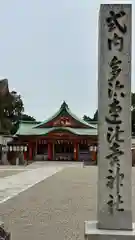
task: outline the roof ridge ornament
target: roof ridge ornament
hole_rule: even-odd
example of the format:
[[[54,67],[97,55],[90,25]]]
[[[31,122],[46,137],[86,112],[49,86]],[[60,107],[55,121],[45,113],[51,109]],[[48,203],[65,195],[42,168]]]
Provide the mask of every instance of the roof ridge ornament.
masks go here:
[[[68,108],[69,110],[69,108],[66,102],[64,100],[63,103],[61,105],[61,109],[65,109]]]

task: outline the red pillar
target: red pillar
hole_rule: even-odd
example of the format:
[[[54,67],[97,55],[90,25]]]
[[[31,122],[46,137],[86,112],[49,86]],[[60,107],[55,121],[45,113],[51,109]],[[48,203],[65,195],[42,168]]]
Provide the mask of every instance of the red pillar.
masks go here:
[[[50,143],[48,143],[48,160],[52,160],[52,154],[53,156],[52,148],[52,144]]]
[[[74,144],[74,160],[77,161],[78,159],[78,143],[76,141]]]
[[[92,161],[95,161],[96,159],[96,152],[94,151],[92,151]]]
[[[24,160],[27,160],[27,152],[25,150],[24,155]]]
[[[32,145],[33,144],[29,143],[29,160],[32,160]]]
[[[92,152],[92,160],[95,161],[97,160],[97,150],[95,146]]]

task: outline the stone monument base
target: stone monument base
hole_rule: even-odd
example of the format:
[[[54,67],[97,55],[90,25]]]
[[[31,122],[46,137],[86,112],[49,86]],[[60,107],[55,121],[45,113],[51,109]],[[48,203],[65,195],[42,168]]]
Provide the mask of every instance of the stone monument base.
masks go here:
[[[133,229],[132,231],[128,230],[108,230],[98,229],[97,226],[97,221],[85,221],[85,240],[131,240],[129,239],[133,240],[133,239],[135,240],[135,223],[133,223]]]
[[[0,240],[11,240],[11,236],[9,232],[5,229],[4,223],[0,221]]]

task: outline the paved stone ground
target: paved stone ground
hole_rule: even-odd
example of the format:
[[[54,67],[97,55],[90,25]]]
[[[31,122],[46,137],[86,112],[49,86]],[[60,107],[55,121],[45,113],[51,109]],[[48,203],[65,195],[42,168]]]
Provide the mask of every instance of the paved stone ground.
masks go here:
[[[4,178],[5,177],[14,175],[22,172],[26,170],[14,170],[10,169],[8,170],[0,169],[0,178]]]
[[[18,170],[18,174],[14,174],[14,175],[1,178],[0,183],[0,203],[2,203],[17,195],[21,192],[26,190],[31,187],[47,178],[47,177],[51,176],[61,170],[66,167],[65,166],[61,164],[62,165],[57,166],[42,164],[41,166],[36,168],[34,166],[32,169],[26,168],[27,170],[23,172],[19,172]],[[11,170],[12,169],[8,170],[11,171]]]
[[[10,176],[26,171],[32,170],[38,167],[41,167],[41,163],[37,164],[34,163],[26,166],[21,165],[23,166],[19,165],[0,165],[0,178],[4,178],[5,177]]]
[[[22,170],[27,170],[27,168],[28,166],[32,166],[32,164],[25,166],[23,165],[0,165],[0,170],[17,170],[15,171],[19,170],[17,171]]]
[[[12,233],[12,239],[15,240],[54,240],[84,240],[84,220],[92,220],[96,219],[96,199],[97,171],[97,167],[89,167],[85,168],[77,167],[78,168],[70,167],[72,168],[67,168],[31,188],[6,202],[0,205],[0,210],[1,216]],[[135,196],[135,167],[133,170],[133,200]],[[133,201],[133,217],[135,221],[135,201]]]

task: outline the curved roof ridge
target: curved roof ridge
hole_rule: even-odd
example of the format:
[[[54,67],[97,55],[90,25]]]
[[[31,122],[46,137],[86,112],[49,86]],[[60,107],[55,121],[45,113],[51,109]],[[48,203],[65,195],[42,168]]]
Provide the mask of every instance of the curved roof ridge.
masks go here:
[[[58,116],[60,114],[61,110],[60,108],[56,113],[47,119],[36,125],[35,128],[47,123]]]
[[[68,107],[67,111],[70,115],[78,121],[85,125],[89,126],[96,129],[96,126],[92,125],[93,124],[88,123],[82,119],[78,117],[73,113],[72,113],[70,109]]]
[[[96,129],[97,127],[84,121],[84,120],[78,117],[74,114],[73,114],[69,108],[67,103],[64,101],[63,102],[61,105],[61,106],[57,112],[46,120],[40,123],[33,127],[36,128],[37,128],[47,123],[55,118],[64,110],[66,110],[69,115],[76,120],[86,126],[88,126],[92,128]]]

